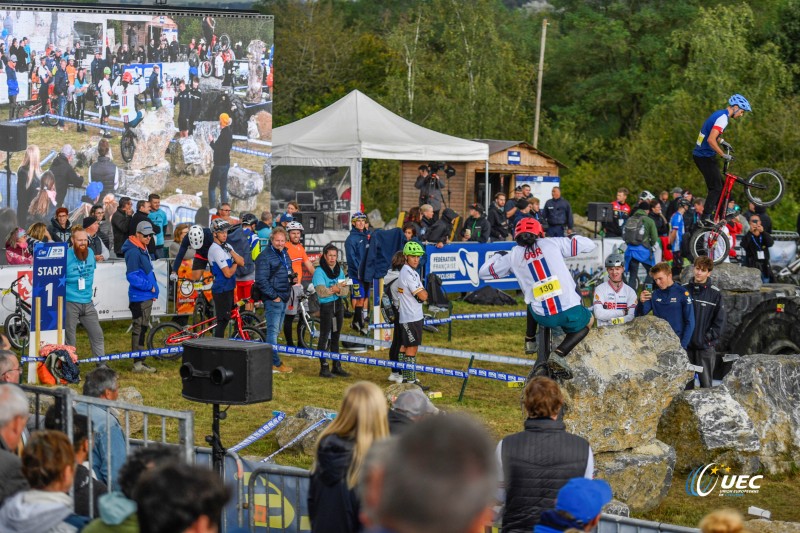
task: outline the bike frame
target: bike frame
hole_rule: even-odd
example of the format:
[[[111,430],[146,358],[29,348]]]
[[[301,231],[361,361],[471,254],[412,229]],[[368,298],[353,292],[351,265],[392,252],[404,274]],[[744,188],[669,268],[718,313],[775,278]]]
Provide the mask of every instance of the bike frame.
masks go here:
[[[713,220],[715,224],[719,223],[725,216],[727,205],[730,199],[733,187],[736,181],[743,181],[737,176],[728,172],[729,161],[725,160],[723,167],[723,171],[725,178],[722,192],[717,206],[715,211]]]
[[[14,288],[24,276],[20,276],[11,284],[9,288],[3,291],[3,294],[12,294],[15,298],[15,312],[23,311],[30,316],[32,311],[31,304],[24,300],[18,292],[14,290]]]
[[[179,345],[188,340],[199,338],[217,326],[217,318],[216,316],[193,325],[186,326],[180,331],[169,335],[165,341],[167,345]],[[238,332],[240,336],[244,337],[243,325],[243,321],[240,313],[239,306],[247,301],[243,301],[237,302],[236,306],[232,309],[230,320],[235,321]]]

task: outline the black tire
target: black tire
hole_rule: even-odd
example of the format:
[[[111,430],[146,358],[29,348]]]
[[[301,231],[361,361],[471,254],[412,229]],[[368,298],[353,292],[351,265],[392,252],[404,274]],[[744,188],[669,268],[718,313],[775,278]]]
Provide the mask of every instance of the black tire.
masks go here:
[[[757,206],[769,207],[778,203],[786,191],[785,180],[776,170],[768,168],[754,170],[747,179],[748,184],[753,184],[765,186],[767,188],[758,188],[746,187],[746,197]]]
[[[200,63],[199,67],[199,71],[202,77],[207,78],[211,76],[213,72],[213,64],[207,60]]]
[[[148,349],[153,349],[176,346],[180,346],[184,342],[192,338],[191,334],[187,333],[187,335],[175,336],[176,333],[180,333],[184,329],[175,322],[166,322],[153,327],[148,334],[147,343]],[[158,356],[160,359],[171,360],[181,357],[181,352],[169,354]]]
[[[213,301],[206,301],[204,297],[198,297],[196,300],[195,306],[192,317],[192,324],[196,325],[209,319],[215,316]]]
[[[264,342],[265,338],[263,333],[257,329],[252,327],[247,326],[243,326],[242,331],[242,335],[239,334],[238,329],[229,337],[232,339],[250,341],[260,342]]]
[[[128,163],[131,162],[134,156],[136,148],[135,139],[135,135],[131,129],[126,129],[121,137],[120,146],[121,155],[124,161]]]
[[[242,319],[243,325],[255,329],[259,329],[259,325],[263,322],[261,318],[253,311],[241,311],[240,315]]]
[[[701,256],[706,256],[711,258],[715,264],[720,264],[729,256],[730,248],[730,241],[725,233],[719,230],[712,228],[702,228],[694,232],[691,237],[689,243],[689,251],[692,261]]]
[[[6,319],[4,325],[4,329],[11,345],[15,350],[19,350],[25,345],[27,345],[30,333],[30,326],[26,317],[19,313],[16,312],[9,315]]]
[[[45,119],[46,124],[52,127],[54,127],[58,125],[59,119],[53,114],[48,113],[48,114]],[[51,113],[55,113],[55,109],[53,109]]]
[[[320,332],[320,324],[319,319],[311,317],[309,321],[310,331],[306,326],[304,320],[300,319],[297,328],[297,334],[299,345],[304,348],[311,349],[315,349],[314,342],[319,338]]]
[[[231,40],[229,35],[224,33],[219,36],[218,43],[220,50],[221,51],[225,51],[229,49],[230,47]]]

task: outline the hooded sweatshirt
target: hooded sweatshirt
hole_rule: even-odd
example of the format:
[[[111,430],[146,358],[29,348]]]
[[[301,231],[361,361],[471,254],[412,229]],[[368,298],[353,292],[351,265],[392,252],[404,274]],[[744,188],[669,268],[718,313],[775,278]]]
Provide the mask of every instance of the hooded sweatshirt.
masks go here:
[[[147,248],[137,241],[135,237],[129,237],[122,247],[122,251],[124,255],[126,264],[126,276],[129,283],[128,296],[130,302],[141,302],[152,299],[158,299],[159,290],[152,264]],[[155,288],[154,292],[151,290]]]
[[[48,229],[51,236],[55,242],[69,242],[71,235],[71,225],[68,218],[66,225],[63,229],[58,223],[54,216],[51,220],[51,224]]]
[[[99,518],[93,521],[84,529],[82,533],[138,533],[139,529],[138,520],[136,512],[137,508],[136,503],[132,500],[128,499],[122,492],[114,491],[102,496],[99,503]]]
[[[339,436],[334,433],[323,438],[317,452],[317,464],[311,476],[308,498],[308,507],[314,533],[345,533],[362,531],[359,519],[359,503],[354,491],[347,487],[347,477],[353,453],[354,441]]]
[[[64,521],[73,514],[72,507],[72,501],[69,495],[65,493],[36,490],[30,490],[19,493],[7,500],[0,511],[0,531],[7,533],[73,533],[80,530]]]

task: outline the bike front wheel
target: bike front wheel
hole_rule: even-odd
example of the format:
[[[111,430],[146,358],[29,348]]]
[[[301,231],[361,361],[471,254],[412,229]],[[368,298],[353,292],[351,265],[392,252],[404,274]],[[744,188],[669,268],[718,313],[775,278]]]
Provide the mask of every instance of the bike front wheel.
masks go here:
[[[209,61],[203,61],[200,65],[200,70],[201,76],[206,78],[211,76],[213,69],[212,63]]]
[[[257,329],[252,327],[247,326],[243,326],[240,334],[237,328],[234,333],[230,338],[235,340],[239,340],[260,342],[264,342],[265,338],[263,333]]]
[[[30,326],[28,320],[21,314],[16,312],[9,315],[6,319],[4,325],[4,329],[11,345],[15,350],[21,349],[28,341],[30,333]]]
[[[784,178],[776,170],[768,168],[763,168],[754,171],[747,177],[746,195],[748,199],[756,205],[765,207],[769,207],[778,203],[784,194],[786,189]]]
[[[151,329],[148,336],[147,343],[148,349],[153,349],[178,346],[182,345],[186,341],[192,339],[193,335],[174,322],[166,322],[158,325]],[[181,356],[180,352],[176,353],[157,356],[161,359],[172,360]]]
[[[121,155],[124,161],[128,163],[131,162],[134,156],[136,147],[135,142],[135,135],[131,129],[126,129],[121,138],[121,146],[120,144]]]
[[[221,51],[225,51],[229,49],[230,47],[230,42],[231,44],[230,38],[228,34],[221,34],[218,41],[219,47]]]
[[[727,235],[720,230],[713,228],[704,228],[696,231],[692,234],[689,244],[689,251],[693,260],[701,256],[706,256],[713,260],[714,264],[720,264],[729,256],[730,246],[730,241]]]
[[[301,319],[297,329],[298,341],[301,347],[308,349],[315,349],[314,343],[319,339],[320,333],[320,323],[318,319],[314,318],[310,318],[307,323],[305,320]]]

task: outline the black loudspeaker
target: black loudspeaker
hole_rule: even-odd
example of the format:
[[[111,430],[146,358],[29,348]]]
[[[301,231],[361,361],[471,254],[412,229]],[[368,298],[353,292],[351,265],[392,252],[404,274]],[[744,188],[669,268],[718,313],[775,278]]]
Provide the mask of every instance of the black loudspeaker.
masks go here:
[[[27,148],[27,123],[20,123],[2,122],[0,125],[0,152],[24,152]]]
[[[330,201],[334,201],[339,199],[338,193],[336,187],[324,187],[320,189],[319,194],[323,200]]]
[[[320,212],[298,212],[293,215],[294,220],[298,221],[303,224],[305,234],[320,234],[324,232],[324,213]]]
[[[262,343],[246,342],[217,338],[205,338],[188,341],[183,344],[183,363],[180,370],[183,385],[182,394],[186,399],[203,403],[218,404],[249,404],[270,401],[272,397],[272,350],[270,345]]]
[[[588,204],[588,220],[595,222],[613,222],[613,207],[611,203],[594,202]]]

